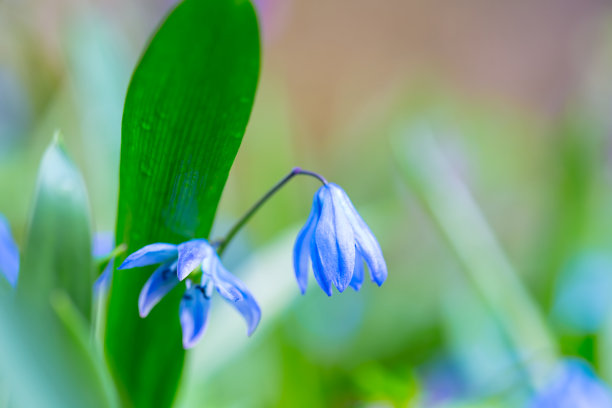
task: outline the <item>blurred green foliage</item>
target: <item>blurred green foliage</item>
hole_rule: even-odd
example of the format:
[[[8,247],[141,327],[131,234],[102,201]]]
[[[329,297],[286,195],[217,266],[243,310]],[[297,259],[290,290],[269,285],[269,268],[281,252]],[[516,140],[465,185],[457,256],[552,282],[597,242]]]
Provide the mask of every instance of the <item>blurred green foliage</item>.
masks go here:
[[[413,188],[406,186],[398,170],[390,138],[404,122],[427,122],[448,131],[436,138],[457,177],[468,188],[484,220],[554,336],[562,354],[582,356],[608,381],[612,381],[612,323],[607,302],[600,302],[597,329],[568,326],[567,309],[586,319],[571,302],[576,284],[564,285],[566,271],[571,270],[573,282],[597,282],[592,263],[579,260],[611,256],[612,209],[608,89],[605,79],[611,64],[605,54],[601,61],[576,60],[589,76],[593,65],[606,75],[589,77],[593,84],[572,83],[575,92],[559,103],[563,107],[551,114],[515,101],[505,103],[469,94],[431,75],[411,77],[405,87],[393,82],[391,96],[370,98],[367,109],[336,117],[324,135],[311,130],[323,127],[310,122],[284,68],[290,57],[286,47],[281,55],[269,47],[251,121],[222,197],[212,236],[219,236],[253,201],[294,165],[319,171],[332,181],[342,185],[379,239],[389,266],[389,280],[380,288],[365,286],[359,294],[350,292],[328,299],[313,285],[303,298],[293,280],[290,253],[295,234],[307,215],[315,185],[306,181],[293,183],[263,208],[227,251],[224,262],[251,284],[262,307],[262,324],[251,339],[244,338],[244,329],[226,305],[215,309],[201,344],[189,354],[176,405],[234,407],[303,406],[393,406],[498,407],[517,406],[526,395],[518,389],[517,358],[508,348],[495,319],[462,275],[463,267],[437,230]],[[52,131],[59,126],[65,131],[65,142],[83,174],[92,198],[94,231],[114,228],[119,155],[120,111],[131,71],[152,28],[166,7],[148,5],[119,18],[88,8],[65,20],[65,30],[55,51],[61,63],[46,60],[38,44],[24,46],[42,73],[15,75],[13,92],[21,98],[10,126],[20,137],[0,140],[0,211],[8,216],[21,248],[26,248],[28,210],[33,199],[38,164]],[[103,398],[103,381],[94,380],[95,363],[88,364],[87,375],[60,358],[75,355],[44,344],[42,335],[19,331],[5,308],[0,308],[2,350],[38,348],[52,357],[59,389],[95,390]],[[34,355],[0,355],[0,366],[15,370],[13,378],[26,380],[41,393],[30,393],[34,405],[48,388],[47,377],[29,377],[30,370],[38,370]],[[175,299],[167,299],[167,323],[177,332]],[[148,326],[154,320],[136,323],[136,303],[131,300],[135,327]],[[600,46],[609,50],[611,34],[603,31]],[[140,285],[148,271],[132,271],[132,278]],[[351,92],[363,86],[348,81],[340,84]],[[47,398],[49,405],[61,406],[60,399]],[[17,402],[30,388],[17,389]],[[125,362],[133,355],[136,351],[125,351]],[[333,104],[318,95],[322,106]],[[74,401],[88,397],[83,390]],[[293,47],[306,55],[309,49]]]

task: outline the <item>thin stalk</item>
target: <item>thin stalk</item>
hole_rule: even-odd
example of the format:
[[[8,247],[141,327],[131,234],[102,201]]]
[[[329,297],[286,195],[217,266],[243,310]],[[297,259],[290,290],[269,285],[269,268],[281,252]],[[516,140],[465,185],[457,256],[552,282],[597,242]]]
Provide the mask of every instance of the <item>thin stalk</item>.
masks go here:
[[[224,238],[219,240],[214,243],[217,247],[217,252],[220,257],[233,238],[265,202],[269,199],[296,175],[305,175],[313,177],[319,180],[323,185],[327,184],[327,180],[319,174],[296,167],[277,183],[252,206],[234,225],[229,231]]]

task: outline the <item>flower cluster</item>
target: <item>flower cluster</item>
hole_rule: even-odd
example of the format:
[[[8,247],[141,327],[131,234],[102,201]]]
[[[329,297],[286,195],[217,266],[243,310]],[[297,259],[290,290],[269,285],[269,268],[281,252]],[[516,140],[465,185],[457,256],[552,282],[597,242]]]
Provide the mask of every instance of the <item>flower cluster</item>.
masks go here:
[[[358,291],[364,281],[364,263],[368,266],[372,281],[381,286],[387,276],[387,270],[381,249],[376,239],[355,208],[342,188],[316,175],[323,183],[315,195],[311,212],[305,225],[298,234],[293,252],[295,273],[300,290],[304,294],[307,288],[309,264],[311,263],[316,281],[328,296],[332,296],[332,284],[341,293],[349,286]],[[259,322],[261,314],[260,308],[251,293],[241,281],[224,268],[215,249],[204,239],[195,239],[176,245],[165,243],[155,243],[146,246],[128,256],[118,269],[125,269],[155,264],[161,264],[145,284],[140,293],[138,306],[141,317],[146,317],[155,305],[171,290],[196,270],[202,273],[200,283],[195,284],[188,279],[179,309],[180,320],[183,334],[183,347],[190,348],[197,342],[205,330],[212,295],[215,291],[235,308],[244,318],[248,327],[247,335],[252,334]],[[271,191],[274,192],[295,174],[313,174],[296,168]]]

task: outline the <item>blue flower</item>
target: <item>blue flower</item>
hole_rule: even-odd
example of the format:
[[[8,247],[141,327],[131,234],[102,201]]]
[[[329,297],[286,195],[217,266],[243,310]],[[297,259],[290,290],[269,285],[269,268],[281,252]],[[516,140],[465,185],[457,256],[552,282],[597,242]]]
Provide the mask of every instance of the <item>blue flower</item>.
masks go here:
[[[314,276],[319,285],[329,297],[332,293],[332,283],[341,293],[350,285],[354,290],[359,290],[364,280],[364,260],[369,269],[372,281],[381,286],[387,276],[387,269],[381,249],[376,239],[355,208],[342,188],[332,183],[327,183],[319,189],[315,195],[311,212],[306,223],[297,236],[293,254],[295,274],[302,293],[304,294],[307,286],[309,258],[312,262]]]
[[[551,383],[539,394],[534,399],[529,406],[532,408],[576,408],[580,407],[599,408],[612,408],[612,393],[610,389],[604,382],[600,380],[585,362],[575,359],[569,359],[562,363],[559,370]]]
[[[3,215],[0,214],[0,274],[3,275],[13,288],[16,286],[19,273],[19,250],[12,236],[8,222]]]
[[[183,344],[185,348],[190,348],[199,340],[206,326],[211,295],[214,289],[235,308],[244,318],[247,324],[247,334],[251,335],[257,326],[261,316],[260,308],[252,295],[241,281],[225,269],[213,247],[205,239],[196,239],[177,245],[162,243],[157,243],[146,246],[128,256],[118,269],[125,269],[161,263],[145,284],[139,296],[139,312],[141,317],[146,317],[155,305],[174,287],[196,269],[200,268],[202,272],[201,285],[194,285],[191,281],[187,281],[187,288],[181,302],[179,312],[183,335]]]

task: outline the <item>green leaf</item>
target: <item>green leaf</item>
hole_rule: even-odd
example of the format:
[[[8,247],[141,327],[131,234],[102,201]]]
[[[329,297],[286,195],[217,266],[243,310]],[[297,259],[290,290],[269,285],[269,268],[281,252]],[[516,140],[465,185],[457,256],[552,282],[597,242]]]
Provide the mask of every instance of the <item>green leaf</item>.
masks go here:
[[[110,375],[104,364],[102,354],[95,350],[90,340],[88,323],[80,313],[68,295],[64,291],[58,290],[50,294],[49,308],[42,310],[18,306],[7,298],[0,298],[0,378],[5,381],[7,394],[0,396],[0,403],[4,399],[10,401],[8,406],[19,407],[79,408],[85,407],[104,408],[117,406],[117,400]]]
[[[123,114],[119,198],[116,243],[126,243],[128,255],[145,245],[155,242],[177,243],[191,238],[208,236],[222,191],[245,130],[252,106],[259,72],[259,35],[255,11],[248,0],[185,0],[171,13],[153,38],[135,71],[128,90]],[[182,370],[184,357],[178,313],[178,305],[182,293],[180,288],[175,289],[158,304],[145,320],[138,316],[138,294],[154,268],[117,271],[114,275],[110,293],[106,338],[106,352],[124,403],[133,406],[170,406],[174,398]]]
[[[91,239],[89,206],[86,189],[81,174],[67,154],[59,139],[59,132],[44,154],[40,165],[33,211],[28,229],[26,243],[17,288],[17,298],[34,307],[48,308],[50,294],[57,289],[65,291],[82,315],[89,320],[91,312],[92,287],[94,280],[93,265],[91,251]]]

